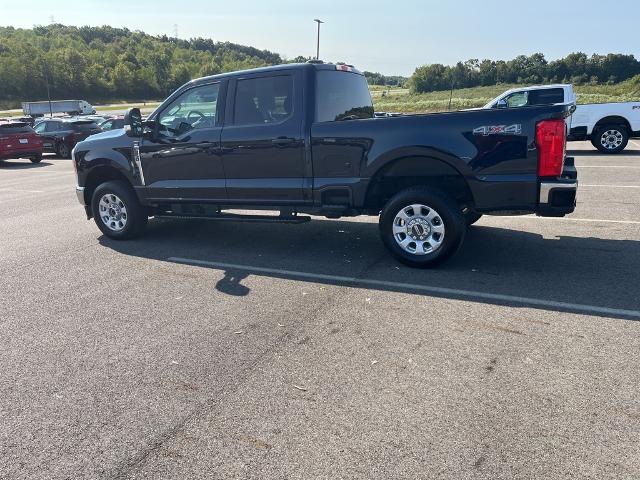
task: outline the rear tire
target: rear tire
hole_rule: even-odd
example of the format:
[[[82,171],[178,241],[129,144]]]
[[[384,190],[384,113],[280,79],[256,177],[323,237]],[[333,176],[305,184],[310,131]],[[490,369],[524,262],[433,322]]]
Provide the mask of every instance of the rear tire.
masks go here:
[[[63,159],[67,159],[70,158],[71,150],[69,146],[63,141],[62,141],[57,144],[56,145],[55,149],[58,157]]]
[[[629,139],[628,131],[626,127],[619,125],[605,125],[595,128],[591,136],[591,142],[593,146],[601,152],[607,154],[616,154],[622,152],[627,146]]]
[[[382,211],[379,223],[381,239],[390,252],[400,261],[412,267],[426,268],[431,267],[451,257],[462,245],[466,230],[465,218],[456,202],[443,192],[438,190],[424,187],[413,187],[400,192],[390,199]]]
[[[145,208],[139,202],[132,188],[123,181],[109,181],[98,186],[93,193],[91,203],[94,220],[98,227],[107,237],[118,240],[131,239],[139,236],[144,232],[148,219]]]
[[[41,153],[30,159],[32,163],[37,164],[41,162],[43,157]]]

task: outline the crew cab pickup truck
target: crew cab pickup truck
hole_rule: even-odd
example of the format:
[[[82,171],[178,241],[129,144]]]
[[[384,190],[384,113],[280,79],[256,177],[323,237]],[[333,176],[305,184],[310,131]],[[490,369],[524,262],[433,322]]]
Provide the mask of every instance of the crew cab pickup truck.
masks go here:
[[[625,149],[631,137],[640,137],[640,101],[636,102],[620,102],[597,104],[577,104],[574,112],[567,120],[569,132],[568,141],[590,140],[593,146],[603,153],[619,153]],[[511,89],[492,100],[483,107],[484,109],[501,108],[517,108],[525,106],[557,104],[576,104],[576,95],[571,84],[555,84]]]
[[[365,76],[349,65],[316,62],[291,64],[217,75],[194,80],[179,88],[143,122],[138,109],[130,109],[125,116],[125,128],[95,135],[75,146],[72,156],[77,175],[77,197],[104,235],[117,240],[141,235],[149,217],[190,217],[220,220],[254,220],[298,223],[310,220],[309,214],[333,218],[362,215],[379,216],[379,231],[385,246],[400,260],[412,266],[431,266],[451,256],[461,247],[467,227],[483,214],[535,213],[546,216],[563,216],[574,211],[578,177],[571,158],[565,158],[565,118],[570,112],[569,106],[557,105],[500,110],[484,110],[396,117],[376,118]],[[261,210],[280,211],[280,215],[243,216],[228,210]]]

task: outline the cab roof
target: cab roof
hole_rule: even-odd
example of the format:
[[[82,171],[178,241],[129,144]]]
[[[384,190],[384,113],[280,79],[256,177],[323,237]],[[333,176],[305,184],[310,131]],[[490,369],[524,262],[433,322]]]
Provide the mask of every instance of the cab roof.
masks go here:
[[[211,80],[216,80],[240,76],[248,74],[277,72],[289,70],[323,70],[344,71],[362,75],[364,74],[351,65],[340,63],[328,63],[317,60],[312,60],[305,63],[295,63],[283,64],[223,73],[199,78],[191,81],[187,84],[195,84],[207,82]]]

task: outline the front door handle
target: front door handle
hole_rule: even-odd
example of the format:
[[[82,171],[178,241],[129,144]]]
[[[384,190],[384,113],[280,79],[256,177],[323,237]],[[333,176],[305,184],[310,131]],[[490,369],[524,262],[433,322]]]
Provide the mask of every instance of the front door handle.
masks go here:
[[[220,151],[220,147],[219,143],[215,142],[208,141],[204,141],[199,143],[195,145],[196,147],[201,149],[207,153],[208,154],[215,154],[219,152]]]
[[[272,144],[276,146],[281,147],[287,146],[292,144],[296,141],[295,140],[294,138],[286,137],[279,137],[277,138],[272,140]]]

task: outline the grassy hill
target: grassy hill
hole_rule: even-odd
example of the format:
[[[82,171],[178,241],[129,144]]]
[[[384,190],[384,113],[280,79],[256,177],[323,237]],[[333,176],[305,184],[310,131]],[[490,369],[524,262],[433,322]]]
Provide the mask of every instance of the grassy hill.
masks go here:
[[[94,103],[107,103],[114,100],[135,100],[164,98],[172,91],[190,79],[222,72],[282,63],[283,59],[279,54],[242,45],[202,38],[185,40],[163,36],[152,36],[143,32],[111,27],[74,27],[57,24],[26,29],[0,26],[0,108],[17,108],[21,102],[47,99],[47,80],[53,98],[82,98]]]

